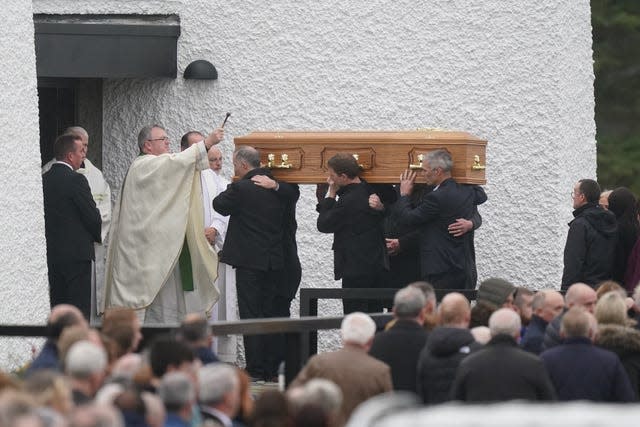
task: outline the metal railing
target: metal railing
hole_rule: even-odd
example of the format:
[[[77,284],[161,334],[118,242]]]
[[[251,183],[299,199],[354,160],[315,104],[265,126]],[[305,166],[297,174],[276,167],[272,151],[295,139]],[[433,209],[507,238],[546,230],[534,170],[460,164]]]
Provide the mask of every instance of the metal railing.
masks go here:
[[[352,289],[330,288],[301,288],[300,293],[300,318],[275,318],[244,320],[229,322],[215,322],[211,324],[212,331],[216,336],[229,335],[243,335],[284,334],[286,350],[285,365],[285,376],[287,385],[292,381],[307,361],[309,357],[317,352],[317,331],[339,329],[342,321],[343,317],[317,317],[318,301],[324,299],[391,299],[398,289]],[[47,333],[47,327],[43,325],[0,325],[0,336],[11,337],[45,337]],[[142,332],[147,342],[157,335],[172,333],[179,325],[165,325],[144,325]],[[391,314],[370,314],[380,330],[392,318]],[[476,291],[457,291],[466,295],[470,300],[475,299]],[[436,290],[436,295],[438,299],[452,290]]]

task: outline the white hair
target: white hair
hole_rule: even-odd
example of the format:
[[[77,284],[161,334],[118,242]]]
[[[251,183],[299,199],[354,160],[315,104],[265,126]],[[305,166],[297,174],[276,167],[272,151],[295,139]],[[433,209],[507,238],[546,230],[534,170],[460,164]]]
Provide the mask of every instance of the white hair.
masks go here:
[[[214,406],[222,401],[225,395],[234,390],[239,390],[239,379],[235,369],[231,366],[224,363],[215,363],[202,366],[198,372],[198,379],[199,401],[201,404]]]
[[[521,320],[519,315],[513,310],[506,308],[501,308],[492,314],[489,319],[489,327],[492,337],[501,334],[513,336],[521,330]]]
[[[158,389],[158,393],[164,403],[168,407],[181,407],[190,402],[195,401],[195,388],[188,375],[182,372],[177,371],[165,374],[162,379]]]
[[[87,378],[96,373],[105,371],[107,364],[107,355],[105,350],[92,342],[86,340],[82,340],[73,344],[67,353],[65,361],[66,373],[70,376],[76,378]]]
[[[88,138],[89,137],[88,133],[83,127],[77,126],[71,126],[65,130],[65,133],[69,133],[78,135],[82,137]]]
[[[322,378],[316,378],[312,379],[304,385],[304,398],[306,403],[312,403],[318,405],[328,413],[337,412],[341,407],[343,399],[343,394],[340,388],[332,381]]]
[[[376,330],[376,325],[372,318],[366,314],[361,312],[355,312],[345,316],[341,324],[341,332],[343,343],[353,343],[361,345],[366,345],[374,335]]]

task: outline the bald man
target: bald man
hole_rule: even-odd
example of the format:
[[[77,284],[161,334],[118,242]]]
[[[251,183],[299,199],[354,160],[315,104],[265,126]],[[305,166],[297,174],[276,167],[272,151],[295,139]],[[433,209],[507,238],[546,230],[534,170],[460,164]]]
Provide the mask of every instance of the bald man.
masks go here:
[[[575,283],[568,288],[564,298],[565,304],[564,311],[550,322],[547,326],[542,347],[542,351],[546,350],[559,344],[562,340],[560,333],[562,318],[563,314],[569,309],[574,306],[581,307],[588,312],[593,314],[597,300],[597,295],[595,290],[590,286],[584,283]]]
[[[456,371],[461,361],[473,351],[481,348],[481,344],[476,343],[468,328],[471,314],[469,302],[465,296],[456,292],[446,294],[442,300],[438,309],[440,324],[430,334],[418,360],[417,392],[426,404],[436,404],[450,400],[450,390],[455,377]]]
[[[532,316],[528,327],[520,343],[521,347],[525,350],[535,354],[540,354],[542,351],[542,346],[547,326],[552,320],[563,312],[564,306],[564,300],[562,295],[558,292],[554,290],[541,290],[534,295],[532,303]]]
[[[34,372],[40,370],[45,369],[60,370],[59,355],[57,345],[58,340],[64,329],[73,326],[82,326],[88,329],[88,323],[78,308],[72,305],[66,304],[60,304],[53,307],[49,316],[47,323],[47,339],[43,347],[38,355],[33,361],[27,370],[26,375],[29,376]]]

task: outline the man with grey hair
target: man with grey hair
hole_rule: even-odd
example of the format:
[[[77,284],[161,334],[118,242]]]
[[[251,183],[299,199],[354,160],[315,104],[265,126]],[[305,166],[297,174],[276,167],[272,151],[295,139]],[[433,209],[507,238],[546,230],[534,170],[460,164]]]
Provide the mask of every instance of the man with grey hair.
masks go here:
[[[420,227],[420,251],[422,279],[429,282],[437,289],[475,289],[477,276],[475,263],[474,236],[472,229],[480,226],[479,221],[472,222],[469,227],[454,233],[448,228],[460,218],[477,218],[477,206],[488,200],[484,191],[480,186],[460,185],[452,177],[453,162],[450,154],[445,150],[436,150],[428,153],[422,163],[422,168],[427,184],[435,186],[434,190],[424,196],[416,206],[412,205],[410,199],[416,177],[416,172],[406,170],[400,177],[400,198],[396,204],[401,212],[400,220],[407,224]]]
[[[102,384],[106,375],[107,361],[106,351],[92,342],[83,340],[77,342],[72,345],[67,353],[65,360],[65,373],[70,379],[74,403],[77,405],[90,402]]]
[[[212,202],[215,197],[227,188],[230,182],[220,174],[222,165],[222,153],[218,147],[213,145],[208,151],[207,155],[209,163],[209,168],[201,171],[201,183],[204,213],[204,221],[203,225],[206,238],[216,253],[221,253],[226,236],[230,216],[222,215],[213,209]],[[218,263],[218,276],[214,283],[220,294],[220,299],[214,307],[209,322],[238,320],[235,270],[223,262]],[[233,335],[215,337],[211,344],[212,351],[218,354],[222,360],[229,362],[235,362],[237,355],[236,345],[237,337]],[[182,136],[180,145],[182,152],[205,137],[199,131],[189,131]]]
[[[188,427],[191,423],[193,406],[196,400],[196,393],[192,380],[185,372],[175,371],[166,374],[162,379],[158,389],[158,393],[164,404],[167,412],[167,416],[165,426],[172,427]]]
[[[207,150],[222,140],[224,130],[218,129],[183,152],[169,154],[169,136],[160,124],[143,127],[138,136],[139,155],[129,168],[114,210],[106,273],[104,308],[125,307],[135,309],[143,323],[179,323],[186,314],[192,312],[209,313],[219,297],[213,282],[217,275],[217,256],[202,231],[203,204],[201,194],[200,170],[209,169]]]
[[[240,405],[240,388],[239,379],[235,370],[231,365],[221,363],[217,363],[201,367],[198,372],[198,379],[199,401],[203,421],[205,426],[226,427],[232,427],[233,424],[232,420],[238,412]]]
[[[276,317],[275,296],[281,294],[287,266],[285,261],[284,244],[284,227],[288,204],[295,203],[298,194],[291,184],[275,182],[269,169],[260,167],[260,153],[253,147],[241,146],[234,151],[233,161],[235,174],[239,179],[231,184],[213,200],[213,208],[222,215],[230,215],[229,223],[220,261],[234,267],[236,272],[236,287],[240,319]],[[280,349],[284,346],[283,337],[260,335],[256,336],[244,335],[244,341],[247,371],[253,379],[270,381],[277,376],[277,372],[280,361]]]
[[[427,340],[428,334],[422,326],[425,318],[425,311],[426,299],[423,292],[419,288],[410,285],[397,291],[394,298],[393,313],[396,320],[393,326],[387,330],[376,335],[368,354],[387,364],[391,369],[394,390],[404,390],[412,392],[416,392],[416,369],[418,357]]]
[[[516,341],[520,334],[521,323],[519,315],[513,310],[506,308],[501,308],[494,312],[489,319],[489,328],[491,332],[492,339],[484,348],[465,358],[460,364],[452,389],[452,397],[456,400],[471,402],[494,402],[519,399],[531,401],[555,400],[555,392],[547,372],[540,358],[519,348]]]
[[[542,353],[540,357],[543,361],[557,392],[559,401],[584,400],[602,402],[631,402],[637,400],[629,378],[619,358],[615,353],[592,344],[597,332],[597,322],[593,315],[580,307],[574,306],[568,310],[562,318],[561,329],[562,343]]]
[[[369,398],[392,390],[393,388],[389,366],[367,354],[371,346],[376,328],[375,322],[366,314],[359,312],[348,314],[342,321],[341,330],[343,348],[336,351],[318,354],[312,357],[291,384],[291,387],[301,386],[314,378],[325,378],[335,383],[342,390],[343,400],[339,417],[336,425],[343,426],[349,418],[356,406]]]

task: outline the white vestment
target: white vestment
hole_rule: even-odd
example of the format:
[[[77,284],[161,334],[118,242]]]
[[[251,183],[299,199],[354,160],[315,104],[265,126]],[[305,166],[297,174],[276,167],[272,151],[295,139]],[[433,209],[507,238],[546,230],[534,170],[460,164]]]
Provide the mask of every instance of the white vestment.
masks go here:
[[[229,182],[210,169],[201,173],[203,194],[205,227],[214,227],[217,231],[213,247],[217,254],[223,246],[229,220],[229,216],[224,216],[215,211],[212,206],[213,199],[227,188]],[[223,263],[219,263],[218,274],[215,284],[220,293],[220,299],[214,307],[210,320],[211,322],[222,321],[231,321],[238,320],[235,269]],[[237,359],[237,337],[234,335],[216,336],[213,342],[212,349],[223,362],[235,363]]]
[[[94,247],[95,253],[95,275],[92,282],[91,303],[91,322],[95,323],[97,316],[97,307],[101,307],[101,300],[104,283],[104,273],[106,257],[106,248],[107,238],[111,221],[111,193],[110,188],[102,173],[89,159],[85,159],[84,163],[84,167],[78,169],[76,172],[83,174],[87,180],[95,203],[100,212],[102,221],[101,235],[102,243],[95,243]],[[42,167],[42,174],[46,173],[56,161],[55,157]]]
[[[207,241],[203,232],[203,205],[200,172],[209,168],[205,145],[202,141],[179,153],[158,155],[140,155],[131,165],[123,183],[119,198],[114,207],[107,261],[104,302],[103,308],[124,307],[140,310],[139,317],[146,323],[160,323],[177,324],[190,312],[210,312],[218,298],[218,292],[213,283],[217,276],[217,255]],[[185,239],[190,253],[194,287],[194,291],[183,291],[178,264]]]

